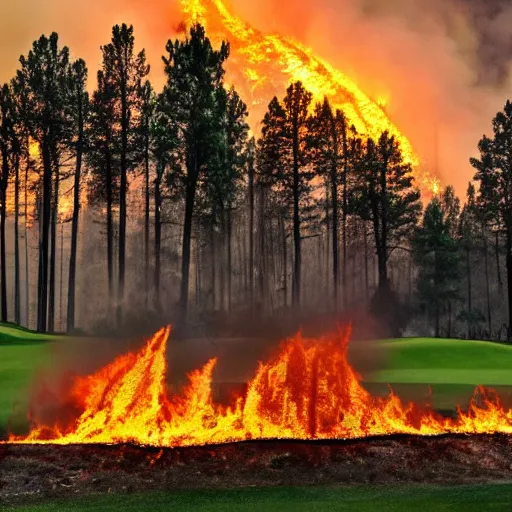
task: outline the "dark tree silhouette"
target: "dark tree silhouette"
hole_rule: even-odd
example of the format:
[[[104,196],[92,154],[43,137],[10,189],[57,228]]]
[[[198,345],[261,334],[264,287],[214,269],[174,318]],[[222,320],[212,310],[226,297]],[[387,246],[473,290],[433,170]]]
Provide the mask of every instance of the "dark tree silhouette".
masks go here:
[[[488,216],[493,219],[494,226],[504,233],[506,241],[506,256],[508,291],[509,338],[512,338],[512,142],[512,103],[507,101],[503,110],[497,113],[492,123],[494,135],[492,139],[484,135],[479,144],[480,159],[473,158],[470,160],[472,165],[477,171],[475,179],[479,184],[479,193],[477,201],[486,211]]]
[[[27,100],[26,117],[23,121],[27,125],[31,136],[39,146],[43,165],[41,210],[39,216],[39,221],[41,225],[39,247],[38,302],[37,329],[46,332],[48,323],[49,245],[50,225],[52,206],[53,192],[52,187],[55,177],[56,166],[59,160],[60,145],[66,138],[66,118],[65,113],[66,91],[69,63],[69,51],[67,47],[59,48],[57,34],[53,33],[48,37],[43,36],[33,44],[32,50],[27,55],[20,58],[21,69],[18,70],[15,82],[18,90],[23,90],[22,95]]]
[[[214,50],[210,41],[207,37],[203,27],[196,25],[190,29],[190,36],[183,41],[169,41],[166,47],[168,54],[164,59],[167,82],[164,89],[165,102],[169,107],[168,115],[177,129],[180,146],[174,174],[170,181],[179,188],[185,201],[183,231],[180,306],[183,315],[186,316],[188,307],[192,228],[197,189],[199,181],[211,162],[218,154],[217,142],[219,135],[218,103],[221,92],[224,73],[223,65],[229,54],[229,45],[223,42],[219,50]]]
[[[388,273],[388,261],[392,252],[408,239],[417,223],[421,211],[420,194],[413,186],[412,166],[405,164],[398,142],[385,131],[376,144],[370,137],[360,154],[355,174],[357,178],[354,194],[354,208],[363,220],[371,222],[373,229],[378,265],[378,288],[373,300],[373,312],[390,326],[398,320],[399,308],[396,298],[391,289]],[[398,323],[392,328],[394,335],[398,334]]]
[[[126,239],[128,172],[137,166],[142,158],[139,133],[136,127],[137,118],[141,116],[142,101],[141,94],[143,90],[142,86],[144,79],[149,74],[149,67],[146,63],[146,57],[144,49],[135,55],[134,50],[135,41],[133,27],[124,24],[113,26],[111,43],[102,47],[104,79],[109,83],[115,96],[117,107],[114,111],[119,126],[120,136],[120,152],[119,156],[120,172],[119,205],[119,270],[117,319],[120,323],[124,298],[125,284]]]
[[[11,89],[8,84],[4,84],[0,91],[0,147],[1,165],[0,188],[0,200],[1,204],[0,215],[0,254],[1,276],[1,286],[0,290],[1,300],[1,318],[2,322],[8,322],[7,293],[6,239],[6,231],[5,231],[7,211],[7,199],[9,180],[13,170],[16,166],[16,176],[17,176],[19,164],[19,143],[15,129],[15,124],[17,120],[16,108]]]
[[[85,136],[85,126],[87,119],[89,107],[89,98],[86,90],[87,74],[86,64],[83,60],[79,60],[72,64],[69,76],[69,88],[70,92],[69,105],[69,114],[72,128],[71,139],[71,148],[74,154],[75,162],[73,197],[73,207],[71,241],[68,282],[67,327],[68,332],[73,330],[75,326],[75,304],[76,270],[79,223],[82,167],[82,161],[86,143]]]
[[[419,268],[418,285],[418,292],[421,303],[435,319],[435,336],[440,338],[440,321],[442,313],[459,297],[460,261],[457,243],[451,232],[451,224],[454,220],[450,216],[450,212],[444,214],[441,202],[436,198],[429,203],[424,214],[422,225],[417,229],[413,242],[415,261]],[[450,336],[451,327],[449,326],[448,331]],[[448,322],[451,323],[451,315]]]

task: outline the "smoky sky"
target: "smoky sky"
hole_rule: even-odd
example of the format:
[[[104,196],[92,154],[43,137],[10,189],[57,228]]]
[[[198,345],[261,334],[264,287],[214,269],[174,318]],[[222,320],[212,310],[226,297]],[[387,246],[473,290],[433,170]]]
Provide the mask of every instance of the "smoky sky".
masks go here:
[[[428,170],[440,176],[443,182],[453,184],[461,196],[474,173],[468,158],[475,156],[478,140],[490,131],[492,118],[503,106],[512,89],[512,2],[508,0],[309,0],[230,0],[233,11],[262,31],[283,33],[303,42],[354,80],[372,97],[385,96],[389,98],[388,113],[399,128],[410,140]],[[90,0],[86,2],[63,0],[20,0],[9,2],[4,0],[0,7],[0,83],[9,80],[17,68],[20,54],[26,54],[32,42],[41,35],[56,31],[60,34],[61,43],[70,46],[72,56],[84,58],[93,78],[101,61],[100,45],[108,43],[113,24],[124,22],[134,25],[137,49],[145,47],[152,67],[151,77],[157,89],[161,87],[164,77],[161,59],[167,39],[177,37],[177,28],[182,21],[181,0]],[[96,85],[92,77],[89,87]]]
[[[149,50],[156,75],[160,66],[159,57],[166,40],[166,35],[174,37],[181,17],[178,0],[90,0],[86,2],[70,2],[66,0],[18,0],[14,2],[2,2],[0,9],[0,45],[2,49],[0,65],[0,81],[7,81],[15,71],[20,54],[27,52],[32,42],[43,33],[48,34],[52,31],[61,33],[64,44],[69,44],[77,57],[87,55],[92,69],[100,62],[99,45],[108,41],[111,25],[124,21],[134,24],[141,40]],[[478,58],[478,83],[498,84],[507,79],[512,53],[512,2],[508,0],[440,0],[427,2],[423,0],[356,0],[362,13],[371,18],[395,17],[404,19],[413,30],[435,19],[446,28],[446,35],[457,41],[457,29],[451,14],[456,9],[472,26],[477,42],[471,50]],[[325,7],[344,10],[346,0],[319,0],[315,2],[300,2],[294,8],[300,12],[303,5],[309,4],[320,10]],[[259,4],[282,4],[282,2],[259,1],[252,9],[257,11]],[[465,47],[460,47],[461,58],[465,56]]]

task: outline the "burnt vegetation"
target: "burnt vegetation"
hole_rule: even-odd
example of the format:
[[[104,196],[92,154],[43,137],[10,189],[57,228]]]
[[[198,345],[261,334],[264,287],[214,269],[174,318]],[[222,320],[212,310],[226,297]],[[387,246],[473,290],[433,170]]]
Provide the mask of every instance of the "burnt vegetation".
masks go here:
[[[151,329],[165,322],[175,322],[179,335],[195,336],[204,334],[247,335],[278,327],[292,331],[300,324],[316,325],[353,318],[365,318],[360,335],[425,335],[510,340],[512,319],[512,107],[509,101],[493,121],[493,137],[484,137],[479,146],[481,157],[470,161],[477,172],[462,204],[451,186],[422,198],[411,167],[396,140],[385,131],[376,141],[350,127],[343,111],[334,109],[327,100],[317,103],[300,82],[291,83],[283,98],[272,98],[257,135],[248,126],[249,108],[235,89],[226,87],[224,66],[231,52],[227,41],[215,48],[202,27],[196,24],[183,39],[168,42],[163,59],[166,82],[161,92],[152,88],[144,50],[137,50],[133,26],[114,26],[111,41],[101,48],[103,59],[92,93],[85,61],[73,59],[68,48],[60,46],[57,34],[42,36],[22,58],[16,76],[0,90],[1,319],[45,331],[93,331]]]

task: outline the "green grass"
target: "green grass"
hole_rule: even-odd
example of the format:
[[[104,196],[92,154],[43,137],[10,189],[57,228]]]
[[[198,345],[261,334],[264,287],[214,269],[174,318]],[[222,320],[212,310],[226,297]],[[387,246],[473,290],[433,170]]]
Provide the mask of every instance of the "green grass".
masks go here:
[[[403,399],[410,400],[429,399],[434,406],[441,409],[454,409],[457,404],[464,406],[469,400],[476,386],[480,385],[496,389],[502,395],[507,406],[512,406],[512,345],[478,341],[443,339],[416,338],[381,341],[381,346],[384,350],[385,358],[385,368],[367,377],[369,389],[382,394],[387,392],[389,384]]]
[[[478,341],[456,340],[440,340],[419,338],[415,339],[396,340],[381,342],[386,354],[386,368],[374,374],[370,380],[374,382],[423,384],[483,385],[496,386],[512,386],[512,345],[508,345]]]
[[[508,484],[449,487],[423,486],[388,487],[308,488],[258,488],[234,490],[184,491],[169,493],[151,493],[128,495],[110,495],[88,498],[81,498],[74,501],[59,501],[48,504],[13,508],[9,510],[32,512],[77,512],[81,511],[124,512],[160,512],[169,511],[192,512],[198,511],[211,512],[243,512],[250,511],[273,512],[359,511],[370,512],[450,511],[471,512],[491,511],[495,512],[510,511],[512,504],[512,485]]]
[[[386,357],[381,370],[365,376],[365,383],[371,392],[385,394],[389,391],[388,384],[405,400],[430,399],[436,408],[453,409],[457,403],[464,405],[469,399],[476,384],[494,388],[509,398],[512,408],[512,345],[462,340],[441,340],[418,338],[416,339],[386,340],[379,343]],[[44,335],[6,324],[0,324],[0,430],[4,429],[15,408],[22,416],[27,396],[26,390],[36,370],[50,360],[50,348],[53,344],[48,342],[58,337],[53,335]]]
[[[15,411],[19,409],[20,417],[26,413],[27,387],[31,383],[31,379],[37,369],[48,360],[48,342],[56,338],[53,336],[36,333],[7,324],[0,324],[0,429],[5,427]]]

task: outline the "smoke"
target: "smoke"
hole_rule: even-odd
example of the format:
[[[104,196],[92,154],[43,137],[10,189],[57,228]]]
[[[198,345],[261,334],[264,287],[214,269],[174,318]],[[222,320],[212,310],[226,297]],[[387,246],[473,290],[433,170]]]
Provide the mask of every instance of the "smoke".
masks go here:
[[[505,0],[397,0],[320,0],[307,2],[263,0],[256,2],[232,0],[232,7],[236,13],[261,30],[289,35],[306,44],[356,81],[370,96],[387,98],[389,116],[411,141],[428,170],[438,174],[446,184],[452,183],[461,196],[474,173],[467,160],[475,154],[478,139],[491,129],[491,119],[504,104],[511,84],[510,69],[512,5]],[[95,0],[80,2],[19,0],[2,4],[0,19],[0,42],[3,52],[0,64],[0,81],[7,81],[17,69],[19,55],[27,52],[32,42],[43,33],[59,32],[62,42],[71,48],[73,56],[86,58],[92,78],[101,62],[100,46],[109,41],[112,24],[123,22],[135,24],[137,48],[145,47],[152,66],[152,78],[158,88],[162,85],[164,77],[160,58],[167,40],[176,36],[176,29],[182,19],[180,0]]]
[[[289,34],[309,46],[357,82],[368,95],[387,98],[387,112],[403,133],[409,138],[428,170],[439,175],[445,184],[453,184],[461,196],[474,173],[469,163],[470,156],[474,156],[479,138],[491,130],[491,119],[503,106],[510,90],[510,64],[512,5],[501,0],[434,0],[427,3],[422,0],[322,0],[314,2],[302,2],[262,0],[257,3],[234,0],[234,6],[241,17],[249,20],[262,30]]]
[[[150,62],[154,69],[152,76],[158,88],[163,82],[163,71],[161,60],[168,38],[176,35],[175,29],[181,20],[180,8],[178,0],[91,0],[87,2],[70,2],[66,0],[46,0],[42,2],[34,0],[20,0],[16,2],[2,2],[0,9],[0,46],[2,50],[0,61],[0,83],[10,80],[18,68],[19,56],[27,54],[33,42],[43,34],[48,35],[54,31],[59,33],[61,44],[69,46],[73,58],[83,58],[87,63],[91,79],[89,83],[91,89],[95,86],[95,77],[101,62],[100,46],[110,42],[112,26],[119,23],[133,24],[135,29],[136,49],[145,48]]]

